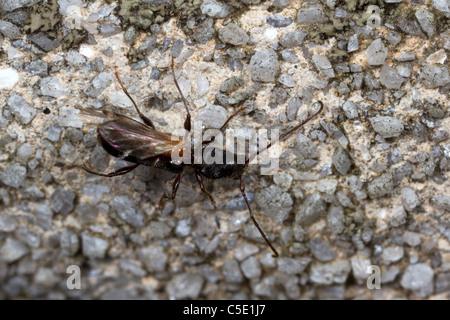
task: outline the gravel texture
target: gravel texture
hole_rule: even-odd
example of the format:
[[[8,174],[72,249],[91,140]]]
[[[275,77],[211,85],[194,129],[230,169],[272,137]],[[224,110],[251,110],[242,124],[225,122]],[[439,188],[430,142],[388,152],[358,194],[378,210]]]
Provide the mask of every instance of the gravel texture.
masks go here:
[[[450,198],[449,171],[450,163],[449,76],[450,33],[448,0],[380,1],[381,25],[372,28],[366,12],[369,2],[273,0],[251,1],[207,1],[0,0],[0,299],[422,299],[450,299]],[[323,101],[324,112],[280,144],[279,170],[270,175],[261,175],[258,166],[249,165],[244,176],[248,198],[257,220],[281,256],[275,259],[251,220],[237,180],[205,181],[206,189],[215,197],[217,211],[212,206],[206,193],[202,193],[192,172],[184,172],[175,201],[159,202],[163,194],[170,195],[174,173],[142,166],[125,175],[109,178],[88,174],[81,166],[106,174],[131,164],[109,155],[98,143],[95,121],[80,116],[79,109],[112,110],[137,119],[136,111],[116,78],[116,71],[131,97],[159,131],[170,133],[184,125],[186,111],[171,74],[172,56],[177,79],[194,120],[201,121],[204,129],[221,127],[239,107],[247,107],[228,124],[235,137],[250,137],[251,128],[286,131],[317,109],[317,100]],[[66,288],[67,268],[73,265],[81,267],[82,290]],[[379,270],[380,290],[368,288],[367,280]]]

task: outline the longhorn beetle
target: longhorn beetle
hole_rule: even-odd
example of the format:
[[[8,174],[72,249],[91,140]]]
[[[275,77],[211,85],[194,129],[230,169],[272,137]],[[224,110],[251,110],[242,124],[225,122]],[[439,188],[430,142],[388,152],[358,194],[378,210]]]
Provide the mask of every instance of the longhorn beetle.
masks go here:
[[[240,181],[240,190],[248,208],[251,219],[261,235],[273,252],[273,257],[278,257],[278,253],[265,234],[255,218],[245,191],[245,184],[242,176],[251,160],[265,150],[269,149],[274,143],[284,140],[297,130],[317,116],[323,109],[323,103],[319,101],[320,109],[315,113],[280,136],[278,140],[269,142],[266,147],[257,151],[246,159],[244,164],[225,162],[221,164],[214,163],[210,164],[195,164],[192,160],[190,164],[173,162],[171,156],[173,149],[183,142],[183,139],[156,130],[152,121],[142,113],[122,82],[115,66],[115,76],[123,91],[133,104],[142,122],[137,121],[124,115],[110,111],[101,111],[90,109],[81,109],[81,115],[97,117],[103,119],[97,127],[97,138],[103,149],[113,156],[135,164],[127,166],[106,174],[95,172],[83,165],[83,169],[92,174],[107,177],[119,176],[130,172],[141,165],[163,169],[176,174],[172,187],[172,192],[170,196],[163,195],[161,202],[164,197],[173,200],[176,196],[177,191],[180,184],[181,176],[185,166],[192,166],[196,179],[202,192],[206,194],[215,208],[215,202],[212,196],[205,188],[202,178],[213,179],[229,178]],[[188,106],[177,81],[174,69],[174,62],[172,57],[171,69],[174,82],[180,95],[186,111],[186,118],[184,122],[184,128],[187,132],[191,132],[191,117]],[[228,118],[220,129],[221,133],[230,121],[246,108],[241,108]],[[202,142],[203,148],[214,140],[214,136],[208,140]]]

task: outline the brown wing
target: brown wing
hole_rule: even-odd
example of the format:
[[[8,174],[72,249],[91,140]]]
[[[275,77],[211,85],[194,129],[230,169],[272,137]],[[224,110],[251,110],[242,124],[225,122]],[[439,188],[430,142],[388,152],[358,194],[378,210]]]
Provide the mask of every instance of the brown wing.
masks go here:
[[[133,157],[139,159],[145,159],[157,156],[163,154],[170,154],[173,148],[182,142],[180,138],[155,130],[148,126],[142,123],[123,115],[108,111],[100,111],[89,109],[81,110],[81,116],[96,117],[102,120],[98,126],[97,132],[105,142],[116,151],[120,152],[125,157]]]

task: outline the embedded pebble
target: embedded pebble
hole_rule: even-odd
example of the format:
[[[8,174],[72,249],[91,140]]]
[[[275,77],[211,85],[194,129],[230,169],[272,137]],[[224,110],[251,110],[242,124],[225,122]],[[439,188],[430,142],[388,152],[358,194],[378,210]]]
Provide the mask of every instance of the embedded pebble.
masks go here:
[[[43,78],[40,83],[41,93],[46,96],[54,97],[55,98],[59,98],[63,96],[69,94],[70,90],[64,86],[60,80],[52,76],[48,76],[50,77]]]
[[[406,187],[405,187],[401,189],[402,201],[404,208],[408,211],[412,211],[417,208],[420,204],[421,203],[416,193],[413,189]]]
[[[369,119],[372,126],[374,130],[384,138],[390,138],[397,137],[401,135],[404,129],[404,127],[401,121],[395,118],[386,116],[378,116]]]
[[[228,117],[226,109],[220,106],[216,105],[208,105],[199,111],[195,121],[201,121],[203,127],[214,128],[218,129],[224,124]]]
[[[109,247],[109,243],[105,240],[99,237],[97,237],[91,236],[86,233],[82,233],[82,251],[84,256],[91,259],[103,259],[106,255],[106,253]]]
[[[369,65],[374,66],[376,66],[383,65],[388,54],[388,51],[383,42],[381,39],[375,39],[370,45],[367,49],[367,53],[368,61]]]
[[[246,44],[249,40],[250,38],[245,30],[244,30],[237,25],[233,23],[230,23],[225,26],[225,28],[219,29],[218,34],[220,40],[226,43],[227,43],[238,46],[238,45],[242,45]]]
[[[5,69],[0,69],[0,89],[5,89],[5,88],[9,89],[13,88],[15,84],[19,81],[19,75],[17,71],[15,69],[11,68],[7,68]]]
[[[289,193],[284,192],[282,188],[272,185],[268,187],[260,190],[256,192],[255,197],[256,202],[266,215],[274,219],[277,223],[281,223],[287,219],[292,209],[293,201]]]
[[[393,182],[393,177],[392,173],[388,172],[387,172],[369,182],[368,185],[368,193],[370,197],[372,199],[384,196],[390,194],[393,190],[394,187]]]
[[[2,182],[6,185],[11,187],[17,189],[23,186],[26,178],[27,170],[26,168],[16,163],[11,165],[6,168],[4,172],[1,173],[0,178]]]
[[[15,94],[16,95],[11,95],[8,99],[7,103],[9,108],[10,108],[11,113],[23,124],[29,124],[34,118],[36,114],[36,109],[32,106],[24,99],[20,96]]]
[[[340,260],[335,262],[324,264],[312,264],[309,274],[311,282],[320,285],[329,285],[335,283],[339,284],[343,283],[347,280],[348,276],[351,271],[351,266],[348,260]]]
[[[270,82],[275,82],[275,76],[277,75],[279,66],[278,63],[278,56],[273,49],[266,49],[268,50],[259,51],[255,53],[252,57],[250,61],[250,68],[251,76],[253,81]]]
[[[280,45],[284,47],[285,48],[292,48],[297,47],[301,45],[308,34],[307,32],[300,30],[296,30],[298,31],[293,31],[289,32],[279,41]]]
[[[308,225],[312,223],[318,219],[322,213],[326,211],[326,206],[319,192],[314,192],[313,194],[306,198],[303,202],[298,208],[295,215],[295,220],[297,224],[304,225]]]
[[[323,9],[322,5],[318,4],[317,5],[313,5],[307,8],[303,8],[298,11],[297,18],[297,23],[301,25],[307,25],[319,23],[324,23],[328,21],[328,18],[327,18]]]
[[[11,263],[16,261],[20,259],[24,256],[29,253],[29,249],[21,242],[12,238],[8,237],[1,247],[0,250],[0,261],[8,263]]]
[[[176,276],[171,280],[167,283],[166,290],[171,299],[194,299],[198,298],[201,292],[203,286],[204,280],[200,275],[194,274],[185,273]]]
[[[278,28],[283,28],[289,26],[294,21],[290,18],[286,17],[279,14],[275,14],[275,15],[268,16],[266,20],[267,24],[268,24],[273,27]]]
[[[417,263],[419,264],[410,265],[407,267],[401,279],[400,283],[402,287],[406,289],[411,290],[420,297],[425,297],[429,295],[433,292],[433,285],[434,273],[433,269],[424,263]]]
[[[68,215],[74,208],[74,203],[76,196],[76,195],[73,191],[65,190],[64,188],[60,187],[59,186],[53,193],[50,198],[50,200],[51,206],[54,212],[57,213],[64,215]]]
[[[399,89],[401,86],[406,80],[400,75],[398,73],[395,69],[387,65],[383,65],[381,69],[380,76],[380,82],[388,89]]]
[[[336,254],[328,243],[324,241],[321,237],[316,237],[309,242],[309,247],[311,251],[311,252],[316,259],[323,262],[327,262],[335,259],[336,258]]]
[[[210,17],[214,18],[218,18],[222,19],[226,18],[233,13],[234,10],[233,7],[227,4],[215,1],[204,1],[202,5],[201,6],[201,10],[203,14],[205,14]]]

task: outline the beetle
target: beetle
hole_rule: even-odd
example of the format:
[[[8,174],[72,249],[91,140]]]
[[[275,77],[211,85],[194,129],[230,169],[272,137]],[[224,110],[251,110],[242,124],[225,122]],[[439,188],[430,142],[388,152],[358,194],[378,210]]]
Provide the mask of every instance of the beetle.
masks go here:
[[[116,67],[115,76],[122,89],[134,106],[142,122],[116,112],[106,110],[82,109],[81,114],[87,116],[99,117],[101,121],[97,128],[97,137],[98,141],[105,151],[116,158],[120,158],[133,164],[106,174],[95,172],[83,165],[83,169],[92,174],[105,177],[112,177],[127,174],[141,165],[162,169],[176,174],[172,187],[171,196],[164,195],[160,202],[165,198],[174,200],[180,183],[182,174],[186,166],[191,166],[194,170],[195,177],[202,192],[206,194],[216,209],[215,201],[212,196],[205,188],[203,178],[210,179],[218,179],[227,178],[240,181],[240,190],[250,214],[250,218],[273,253],[273,257],[279,257],[278,252],[271,243],[255,218],[246,193],[243,175],[251,160],[263,151],[268,149],[275,143],[285,139],[323,111],[323,103],[319,101],[320,109],[316,112],[280,136],[278,140],[268,143],[266,147],[256,152],[245,159],[245,163],[229,162],[207,164],[203,162],[197,165],[192,161],[188,164],[173,161],[171,156],[174,149],[184,143],[183,138],[175,137],[173,135],[161,132],[155,129],[153,122],[140,111],[136,103],[127,90],[119,76]],[[191,132],[191,117],[189,109],[175,76],[173,57],[172,59],[171,69],[174,82],[180,95],[186,111],[186,118],[184,122],[184,128],[187,132]],[[246,108],[241,108],[229,117],[220,129],[221,133],[230,121]],[[214,141],[214,136],[208,140],[202,141],[203,148]]]

